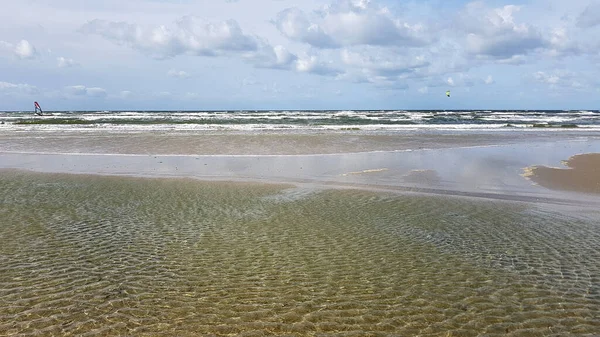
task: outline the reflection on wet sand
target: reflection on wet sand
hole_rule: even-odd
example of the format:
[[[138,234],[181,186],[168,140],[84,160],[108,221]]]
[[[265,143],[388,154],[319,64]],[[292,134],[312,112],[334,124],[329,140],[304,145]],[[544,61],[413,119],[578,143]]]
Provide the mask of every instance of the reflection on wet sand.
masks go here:
[[[543,166],[532,166],[525,169],[524,176],[539,185],[547,188],[554,189],[591,193],[600,193],[600,153],[577,154],[562,163],[568,168],[558,168]]]
[[[409,182],[426,185],[439,184],[440,180],[438,173],[434,170],[412,170],[403,177],[404,181]]]

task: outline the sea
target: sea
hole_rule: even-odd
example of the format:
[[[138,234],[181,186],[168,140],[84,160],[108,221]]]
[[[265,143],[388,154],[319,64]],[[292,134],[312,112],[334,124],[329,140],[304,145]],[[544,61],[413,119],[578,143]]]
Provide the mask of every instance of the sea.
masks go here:
[[[0,125],[2,129],[29,129],[33,128],[48,130],[83,129],[88,130],[98,129],[131,130],[232,130],[248,131],[263,130],[348,130],[381,131],[436,129],[470,130],[475,129],[503,130],[518,129],[589,129],[600,130],[600,110],[408,110],[241,110],[237,111],[51,111],[40,117],[29,111],[12,111],[0,112]]]

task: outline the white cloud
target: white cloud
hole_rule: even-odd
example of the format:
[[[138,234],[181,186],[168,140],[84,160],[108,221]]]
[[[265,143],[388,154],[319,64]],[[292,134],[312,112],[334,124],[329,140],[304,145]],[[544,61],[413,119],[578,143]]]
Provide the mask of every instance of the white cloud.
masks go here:
[[[285,47],[281,45],[278,45],[272,48],[275,56],[275,64],[278,65],[284,65],[289,64],[297,60],[297,56],[289,52]]]
[[[372,73],[365,69],[359,71],[347,71],[344,73],[340,74],[335,78],[341,81],[346,81],[361,84],[367,83],[381,89],[401,90],[405,90],[409,87],[405,79],[398,76],[394,76],[376,75]]]
[[[583,84],[576,80],[574,80],[571,82],[571,86],[574,88],[583,88],[584,86]]]
[[[523,64],[527,62],[527,57],[523,55],[513,55],[509,58],[498,60],[497,61],[498,64],[514,65],[518,65]]]
[[[516,23],[515,14],[520,11],[521,7],[512,5],[508,5],[500,8],[490,9],[484,6],[482,2],[474,2],[467,5],[466,9],[459,17],[459,23],[466,34],[465,45],[466,51],[476,56],[501,60],[506,60],[521,55],[525,55],[536,50],[547,46],[548,42],[537,28],[524,23]]]
[[[284,46],[280,45],[274,46],[274,47],[263,41],[259,41],[259,46],[256,51],[249,52],[243,55],[243,57],[255,66],[259,68],[288,69],[292,69],[294,64],[298,58],[297,56],[288,51]]]
[[[287,37],[293,40],[304,42],[317,47],[325,47],[336,46],[336,42],[329,36],[323,30],[318,24],[311,23],[305,13],[299,9],[295,8],[289,8],[279,13],[274,21],[274,23],[280,32]]]
[[[36,57],[37,53],[37,52],[34,46],[30,44],[27,40],[22,40],[14,47],[14,52],[16,56],[22,59],[32,59]]]
[[[550,45],[547,51],[547,55],[552,58],[556,57],[560,57],[590,55],[596,55],[600,54],[600,40],[596,38],[600,32],[600,30],[592,28],[582,27],[571,18],[566,18],[550,29],[548,38]]]
[[[87,88],[87,94],[88,96],[97,97],[106,97],[107,95],[107,93],[105,89],[97,87],[90,87],[92,88]]]
[[[20,40],[16,45],[5,41],[0,41],[0,52],[11,54],[16,57],[23,60],[28,60],[35,59],[39,54],[35,47],[27,40]]]
[[[423,55],[416,55],[404,54],[400,51],[395,49],[386,49],[367,47],[358,49],[354,51],[347,49],[342,50],[340,54],[342,63],[350,67],[361,70],[359,71],[369,76],[398,77],[404,78],[408,75],[413,73],[419,69],[428,66],[429,63]]]
[[[362,47],[345,48],[340,53],[341,62],[345,67],[345,73],[337,78],[343,80],[349,80],[358,83],[370,83],[380,87],[394,88],[403,90],[407,88],[406,80],[410,78],[420,77],[419,73],[424,71],[430,64],[426,57],[419,54],[409,53],[393,48],[389,48],[366,46]]]
[[[563,88],[584,89],[588,87],[591,82],[584,76],[580,74],[566,70],[555,70],[551,72],[537,71],[530,76],[536,81],[547,85],[551,88],[561,87]]]
[[[73,59],[69,58],[61,57],[57,57],[58,67],[62,68],[73,67],[79,65]]]
[[[373,4],[369,1],[360,1],[340,0],[320,11],[316,11],[310,15],[297,8],[289,8],[279,12],[273,22],[277,28],[283,35],[292,40],[306,43],[315,47],[324,48],[337,48],[345,46],[364,45],[399,46],[408,47],[423,46],[428,40],[424,26],[417,24],[411,24],[398,17],[393,16],[387,8]]]
[[[240,81],[240,85],[243,87],[250,86],[254,86],[259,83],[255,78],[252,78],[249,77],[245,78]]]
[[[4,41],[0,41],[0,49],[7,51],[12,51],[13,47],[14,46],[10,43]]]
[[[37,87],[27,84],[18,84],[7,82],[0,81],[0,94],[4,94],[11,95],[15,94],[26,95],[36,94],[39,93],[39,89]]]
[[[83,96],[103,98],[107,96],[107,93],[105,89],[97,87],[88,87],[81,85],[75,85],[71,86],[65,87],[65,92],[70,95],[75,96]]]
[[[436,87],[472,87],[478,84],[483,84],[486,82],[482,79],[474,79],[467,73],[453,73],[452,75],[445,77],[437,76],[425,79],[426,85],[431,88]]]
[[[318,56],[314,55],[304,54],[296,60],[295,64],[295,68],[298,72],[319,74],[320,75],[337,75],[340,71],[332,67],[330,63],[320,60]]]
[[[74,86],[69,86],[64,89],[69,93],[69,94],[77,96],[82,96],[87,94],[87,91],[85,86],[81,85],[76,85]]]
[[[553,48],[555,54],[559,54],[561,52],[570,51],[577,52],[579,48],[575,44],[575,43],[571,38],[567,28],[563,26],[561,27],[557,27],[552,30],[550,38],[550,42]]]
[[[495,82],[492,76],[490,75],[489,75],[483,80],[485,84],[493,84]]]
[[[124,91],[121,91],[119,95],[120,97],[125,99],[130,98],[134,96],[133,92],[126,90],[122,90]]]
[[[538,81],[547,84],[551,85],[555,85],[559,83],[560,79],[560,77],[556,75],[546,74],[545,72],[539,71],[535,73],[534,72],[533,77]]]
[[[122,22],[115,22],[97,19],[84,24],[79,31],[89,34],[96,34],[121,44],[128,45],[133,48],[160,58],[167,58],[185,54],[207,56],[214,56],[226,53],[251,51],[256,50],[258,45],[256,38],[245,34],[235,20],[229,20],[218,22],[209,22],[194,16],[184,16],[178,20],[170,27],[162,25],[150,27]]]
[[[320,75],[337,75],[341,71],[333,66],[333,61],[326,61],[321,57],[314,53],[303,53],[299,56],[291,53],[284,47],[280,45],[273,47],[264,42],[262,42],[258,51],[245,54],[246,59],[259,68],[267,68],[289,70],[304,73],[310,73]]]
[[[172,69],[167,72],[167,75],[171,77],[182,78],[189,78],[191,75],[188,73],[184,71]]]

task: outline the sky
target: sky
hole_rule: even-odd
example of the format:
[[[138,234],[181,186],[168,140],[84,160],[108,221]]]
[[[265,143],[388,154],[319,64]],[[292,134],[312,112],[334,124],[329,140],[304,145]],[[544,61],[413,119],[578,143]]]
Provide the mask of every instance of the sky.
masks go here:
[[[414,0],[102,0],[3,0],[0,20],[4,29],[0,30],[0,110],[33,110],[33,101],[38,101],[45,110],[198,110],[275,109],[600,109],[600,0],[516,0],[508,1]]]

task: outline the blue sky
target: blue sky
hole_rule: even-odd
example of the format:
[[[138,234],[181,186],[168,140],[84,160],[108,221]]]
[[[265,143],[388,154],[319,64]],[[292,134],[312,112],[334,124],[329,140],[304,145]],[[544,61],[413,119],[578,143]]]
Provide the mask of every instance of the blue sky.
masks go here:
[[[600,0],[428,1],[338,0],[109,0],[95,2],[84,0],[4,0],[0,17],[5,29],[0,31],[0,110],[29,110],[37,99],[46,110],[111,109],[201,110],[208,109],[600,109]],[[445,90],[451,90],[452,98],[445,98]]]

